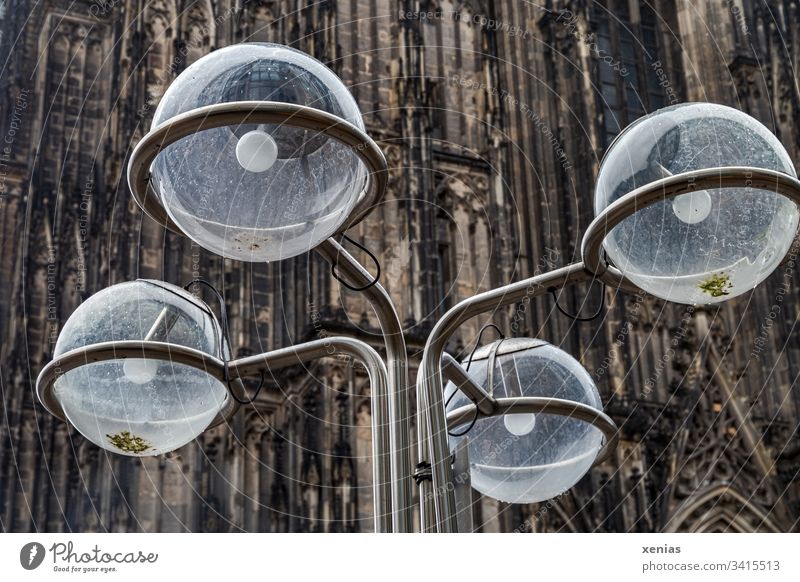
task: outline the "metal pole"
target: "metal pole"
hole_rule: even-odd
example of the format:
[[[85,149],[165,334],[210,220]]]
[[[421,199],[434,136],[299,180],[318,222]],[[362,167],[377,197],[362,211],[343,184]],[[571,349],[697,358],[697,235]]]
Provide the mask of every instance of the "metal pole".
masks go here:
[[[439,532],[457,532],[457,514],[452,486],[452,470],[447,435],[447,425],[443,403],[442,354],[451,335],[467,320],[477,315],[488,312],[524,299],[529,299],[545,294],[548,289],[587,280],[595,276],[585,269],[581,261],[562,268],[468,298],[454,306],[438,321],[427,340],[417,378],[418,424],[417,428],[422,462],[429,462],[431,466],[431,481],[421,481],[420,497],[423,531],[432,531],[432,523]],[[432,519],[431,500],[435,511],[435,520]]]
[[[378,282],[362,292],[377,314],[386,347],[388,378],[388,400],[389,448],[391,452],[391,491],[393,514],[393,531],[401,533],[413,532],[413,499],[411,451],[410,438],[411,434],[407,351],[401,323],[389,294]],[[337,272],[355,286],[362,287],[372,282],[375,278],[339,244],[331,238],[316,247],[316,251],[327,261],[336,268]]]
[[[455,473],[454,492],[457,510],[458,526],[458,531],[464,533],[473,533],[474,527],[472,512],[472,499],[471,476],[469,462],[469,436],[465,436],[458,444],[453,452],[454,458],[454,471]]]
[[[386,533],[392,531],[392,485],[390,440],[388,435],[391,425],[386,415],[388,395],[386,367],[377,352],[367,344],[359,340],[345,337],[330,337],[258,355],[246,357],[230,362],[229,369],[234,376],[239,378],[254,375],[266,370],[273,370],[324,357],[330,357],[340,354],[349,355],[362,363],[367,369],[370,378],[372,395],[373,490],[374,494],[374,523],[376,532]]]

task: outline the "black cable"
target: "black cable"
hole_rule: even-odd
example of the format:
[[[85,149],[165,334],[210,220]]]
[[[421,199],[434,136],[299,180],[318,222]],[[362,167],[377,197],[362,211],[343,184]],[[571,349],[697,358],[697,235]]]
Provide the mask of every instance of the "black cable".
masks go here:
[[[418,487],[423,481],[432,481],[431,464],[426,461],[422,461],[416,465],[416,470],[413,475],[413,479]]]
[[[249,405],[254,403],[261,391],[265,383],[266,370],[262,370],[260,384],[256,389],[254,395],[248,400],[243,400],[237,397],[234,391],[229,388],[229,391],[233,399],[240,404],[245,405]]]
[[[501,329],[496,325],[492,323],[486,323],[480,330],[474,346],[467,361],[466,371],[469,371],[474,354],[480,344],[484,331],[488,328],[494,328],[497,332],[501,339],[505,339],[505,336]],[[448,430],[448,435],[452,437],[460,437],[466,435],[475,425],[479,416],[477,402],[473,400],[473,404],[475,407],[475,414],[470,424],[466,429],[459,433],[453,433]],[[447,399],[445,403],[445,409],[449,405],[455,395],[460,390],[457,386],[452,394]]]
[[[228,326],[227,313],[223,296],[215,286],[209,282],[201,278],[197,278],[192,280],[184,286],[184,290],[189,291],[190,288],[195,285],[204,285],[212,291],[218,299],[220,312],[220,321],[223,337],[229,350],[231,350]],[[228,360],[226,359],[223,348],[222,359],[224,360]]]
[[[348,236],[343,234],[341,237],[362,250],[369,256],[376,266],[377,273],[372,282],[360,287],[356,287],[349,284],[340,277],[336,271],[336,264],[331,264],[331,272],[332,276],[348,289],[354,291],[358,292],[366,290],[378,283],[381,273],[381,264],[377,257],[367,248]]]
[[[497,332],[501,339],[505,339],[505,336],[498,326],[492,323],[488,323],[483,326],[479,332],[476,342],[471,352],[467,362],[466,371],[469,371],[472,361],[475,352],[480,344],[481,339],[484,332],[488,327],[494,328]]]
[[[224,348],[226,345],[230,354],[232,349],[230,340],[227,313],[224,298],[216,286],[201,278],[195,278],[183,287],[187,292],[193,285],[203,285],[212,291],[217,298],[219,303],[220,317],[220,325],[225,345],[222,350],[222,357],[224,368],[225,383],[232,398],[239,404],[246,405],[254,403],[265,383],[265,370],[261,374],[261,381],[253,397],[249,400],[243,400],[239,398],[231,388],[231,384],[229,370],[229,360],[225,353]]]
[[[444,407],[447,408],[455,395],[459,390],[459,388],[454,386],[454,389],[452,393],[446,400]],[[459,436],[463,435],[453,434],[448,429],[448,435],[454,437]],[[470,426],[470,430],[474,424],[476,420],[475,418]],[[476,405],[476,411],[477,409],[477,403],[473,403]]]
[[[476,413],[469,427],[462,433],[458,433],[454,434],[448,430],[448,435],[452,437],[457,437],[465,435],[473,427],[477,420],[477,402],[473,401],[474,406],[475,404]],[[456,386],[452,393],[446,400],[446,401],[444,406],[446,410],[455,395],[455,394],[459,392],[459,388]]]
[[[472,420],[468,427],[459,433],[453,433],[448,430],[448,435],[452,437],[460,437],[464,436],[469,432],[470,432],[475,425],[479,416],[479,411],[476,403],[475,406],[475,412]]]
[[[556,295],[557,287],[552,287],[548,289],[552,296],[558,311],[567,317],[575,321],[582,322],[589,322],[595,320],[603,313],[605,304],[605,284],[601,282],[601,296],[600,305],[596,313],[587,317],[583,317],[571,314],[567,312],[560,306],[557,294]]]

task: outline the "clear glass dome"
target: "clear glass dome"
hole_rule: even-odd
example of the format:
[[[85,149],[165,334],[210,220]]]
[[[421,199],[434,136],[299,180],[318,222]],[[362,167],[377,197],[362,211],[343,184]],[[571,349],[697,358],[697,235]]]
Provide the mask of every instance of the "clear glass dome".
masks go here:
[[[350,147],[321,133],[290,127],[290,121],[280,125],[246,124],[203,130],[167,146],[155,159],[151,168],[151,181],[171,219],[195,242],[214,253],[242,261],[267,261],[283,259],[305,253],[336,232],[348,218],[367,180],[367,169]],[[210,104],[244,101],[272,101],[302,105],[329,112],[364,130],[364,125],[357,104],[340,79],[321,62],[297,50],[274,44],[246,43],[219,49],[191,64],[167,89],[154,115],[154,128],[179,114]]]
[[[686,194],[639,211],[621,223],[609,233],[604,242],[605,250],[612,261],[632,282],[653,295],[678,303],[705,304],[721,302],[751,290],[776,268],[790,247],[798,225],[798,208],[792,201],[772,191],[749,188],[713,189]],[[627,128],[611,146],[601,165],[595,195],[595,211],[598,215],[610,204],[626,194],[655,180],[692,170],[729,166],[749,166],[775,170],[797,177],[790,157],[777,138],[757,120],[735,109],[710,103],[689,103],[662,109],[638,120]]]
[[[467,438],[472,488],[490,497],[510,503],[533,503],[553,498],[572,487],[590,469],[602,446],[602,431],[581,420],[550,414],[529,414],[525,413],[479,419],[466,436],[449,437],[453,451],[462,438]],[[546,342],[524,338],[501,340],[495,361],[492,392],[494,397],[553,397],[586,404],[601,411],[602,407],[597,388],[584,368],[567,353]],[[487,369],[489,353],[497,346],[497,342],[479,349],[473,357],[468,373],[475,382],[489,390]],[[457,391],[447,406],[448,412],[472,403],[461,391]],[[452,382],[445,387],[446,401],[457,389]],[[460,434],[467,426],[453,429],[453,434]]]
[[[169,452],[191,441],[206,429],[229,398],[225,384],[199,369],[165,360],[132,358],[89,363],[67,372],[55,381],[54,393],[70,422],[90,441],[111,452],[134,456],[151,456]],[[219,358],[224,354],[220,328],[208,307],[183,289],[161,282],[140,280],[115,285],[97,293],[81,304],[64,325],[55,347],[54,358],[74,349],[109,341],[146,340],[187,346]]]

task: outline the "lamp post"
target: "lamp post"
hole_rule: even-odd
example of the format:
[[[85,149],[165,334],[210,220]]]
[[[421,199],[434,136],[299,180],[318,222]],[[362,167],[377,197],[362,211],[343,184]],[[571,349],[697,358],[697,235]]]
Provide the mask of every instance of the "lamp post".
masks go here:
[[[106,449],[132,455],[158,454],[178,447],[235,413],[242,398],[241,378],[340,352],[356,358],[368,368],[373,392],[373,440],[376,531],[412,531],[414,481],[420,486],[421,531],[458,531],[451,448],[479,491],[512,502],[542,501],[571,487],[596,463],[608,458],[617,443],[617,427],[602,411],[599,394],[589,374],[570,355],[538,339],[504,339],[479,349],[462,365],[444,352],[449,338],[469,318],[576,283],[593,280],[683,303],[716,303],[754,288],[781,262],[797,229],[800,185],[781,143],[757,122],[736,110],[703,103],[663,109],[634,123],[612,144],[601,166],[595,198],[597,215],[583,238],[581,261],[465,299],[443,315],[428,337],[416,379],[418,465],[411,467],[408,358],[400,319],[387,291],[332,237],[357,223],[383,198],[388,165],[378,145],[366,134],[358,107],[342,82],[325,65],[298,51],[272,44],[241,44],[215,51],[188,67],[166,91],[154,115],[153,127],[136,147],[128,164],[128,178],[133,196],[144,211],[161,225],[226,258],[251,262],[277,261],[315,250],[347,286],[362,293],[377,313],[386,349],[386,364],[368,344],[347,337],[328,338],[232,361],[225,331],[207,306],[179,288],[161,282],[141,281],[114,286],[88,299],[65,324],[53,361],[43,369],[36,387],[47,410],[73,423],[87,438]],[[486,450],[507,433],[513,437],[502,451],[488,455]]]
[[[781,143],[757,121],[734,109],[714,104],[694,103],[665,108],[642,118],[623,131],[609,148],[601,165],[595,198],[597,215],[585,233],[581,247],[582,261],[471,297],[455,305],[438,321],[427,340],[417,378],[418,402],[423,402],[427,420],[419,424],[422,459],[430,459],[431,481],[421,485],[423,524],[430,531],[457,532],[457,518],[448,457],[447,424],[443,402],[442,357],[448,340],[459,326],[471,318],[523,300],[531,300],[557,288],[597,279],[616,288],[694,304],[718,303],[755,287],[781,263],[797,234],[800,199],[800,183]],[[647,267],[639,260],[641,251],[650,252],[651,269],[660,269],[659,277],[647,277]],[[745,238],[753,219],[762,228],[757,236]],[[673,288],[664,286],[674,280],[692,282],[678,286],[680,293],[672,295]],[[636,230],[637,220],[648,211],[650,222]],[[620,242],[618,226],[627,226],[626,237]],[[691,198],[676,207],[672,202],[687,194]],[[660,165],[658,174],[641,170]],[[762,167],[745,165],[755,159]],[[702,212],[702,219],[687,219]],[[602,252],[614,257],[613,265]],[[604,177],[614,186],[608,189]]]
[[[206,249],[230,258],[249,261],[282,260],[314,249],[366,297],[378,316],[387,351],[389,396],[384,414],[388,419],[391,452],[392,526],[396,532],[412,531],[413,519],[408,369],[402,326],[387,291],[330,236],[359,222],[382,198],[386,186],[387,165],[379,146],[366,134],[356,103],[340,80],[323,64],[296,50],[272,44],[242,44],[215,51],[190,67],[168,88],[154,116],[153,128],[134,149],[128,168],[128,178],[134,198],[149,216],[172,231],[189,236]],[[260,145],[243,147],[242,141],[259,141]]]
[[[181,391],[192,386],[189,382],[170,380],[173,389],[147,390],[134,402],[127,401],[125,391],[139,381],[123,371],[130,362],[147,362],[146,366],[169,369],[180,367],[221,386],[226,382],[237,397],[244,395],[240,378],[264,373],[334,355],[348,355],[366,367],[370,378],[372,395],[372,437],[373,455],[374,525],[377,532],[392,531],[392,503],[387,408],[387,374],[385,365],[375,350],[363,342],[348,337],[332,337],[226,362],[212,355],[176,344],[143,340],[115,340],[86,345],[58,355],[42,371],[37,380],[37,395],[48,412],[75,425],[82,434],[97,445],[113,452],[134,456],[150,456],[171,451],[199,436],[203,431],[228,421],[239,408],[239,401],[229,396],[201,405],[200,422],[186,417],[185,406],[201,404],[194,393],[181,398]],[[170,397],[179,404],[165,410],[159,406]],[[115,395],[120,399],[109,409],[107,398],[92,398]],[[166,412],[163,418],[153,418],[153,412]],[[104,381],[113,385],[110,390],[98,385]],[[172,435],[177,432],[182,438],[176,441]],[[144,438],[136,429],[143,429]]]

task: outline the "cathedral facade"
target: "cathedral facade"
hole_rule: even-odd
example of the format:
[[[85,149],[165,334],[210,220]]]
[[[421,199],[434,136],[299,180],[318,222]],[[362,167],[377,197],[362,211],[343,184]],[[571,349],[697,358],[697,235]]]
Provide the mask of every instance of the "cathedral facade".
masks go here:
[[[385,200],[348,234],[380,256],[383,282],[397,305],[409,345],[412,376],[431,326],[447,309],[468,296],[578,260],[582,234],[593,217],[593,187],[602,155],[614,136],[642,114],[683,101],[712,101],[742,109],[769,127],[800,164],[800,3],[795,0],[544,0],[536,3],[517,0],[77,0],[0,0],[0,391],[0,531],[231,531],[316,532],[372,530],[370,397],[366,371],[331,360],[275,374],[254,404],[240,411],[231,426],[216,427],[170,456],[138,459],[106,454],[43,410],[33,393],[37,374],[51,358],[60,327],[82,301],[105,286],[137,278],[155,278],[181,285],[201,275],[224,291],[236,355],[251,354],[331,335],[351,335],[383,349],[377,320],[362,297],[336,283],[327,264],[312,254],[276,264],[239,263],[213,256],[142,215],[128,189],[124,171],[132,149],[147,131],[164,89],[185,67],[216,48],[244,41],[289,44],[327,63],[348,85],[390,166]],[[447,351],[464,358],[482,325],[491,320],[509,335],[542,337],[578,357],[597,383],[607,411],[621,428],[621,445],[609,461],[595,467],[574,489],[546,503],[510,506],[472,493],[475,530],[533,532],[794,531],[800,518],[800,390],[799,278],[792,258],[754,292],[712,308],[699,309],[583,284],[561,293],[561,305],[572,312],[593,313],[605,292],[606,311],[590,324],[560,316],[550,297],[509,307],[463,326]]]

